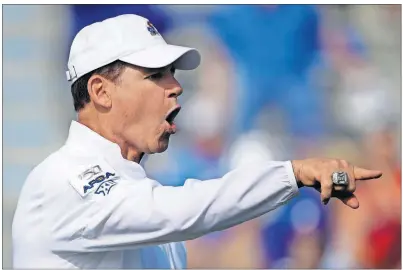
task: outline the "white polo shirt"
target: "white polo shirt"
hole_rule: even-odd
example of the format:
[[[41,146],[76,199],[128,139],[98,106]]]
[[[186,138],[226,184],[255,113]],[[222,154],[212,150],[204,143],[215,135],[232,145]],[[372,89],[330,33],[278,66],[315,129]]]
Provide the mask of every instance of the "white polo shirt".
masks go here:
[[[211,232],[228,228],[259,216],[285,203],[299,192],[290,162],[270,162],[245,166],[230,172],[221,178],[204,181],[188,179],[182,187],[163,186],[148,177],[139,164],[127,160],[122,157],[119,146],[107,140],[83,125],[73,120],[66,144],[60,149],[51,155],[31,172],[22,189],[13,222],[13,268],[169,268],[173,269],[186,268],[186,249],[182,241],[196,238]]]

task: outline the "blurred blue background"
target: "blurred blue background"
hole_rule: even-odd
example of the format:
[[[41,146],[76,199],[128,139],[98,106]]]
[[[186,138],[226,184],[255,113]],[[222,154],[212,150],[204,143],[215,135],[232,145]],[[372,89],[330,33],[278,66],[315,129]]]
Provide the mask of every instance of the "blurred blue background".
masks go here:
[[[181,98],[183,110],[177,119],[179,130],[165,153],[146,157],[143,164],[150,176],[167,185],[180,185],[188,178],[208,179],[218,177],[246,161],[295,159],[311,156],[323,156],[347,159],[355,164],[385,171],[383,179],[359,186],[360,209],[354,212],[333,200],[327,207],[321,206],[318,195],[308,190],[301,190],[301,194],[290,203],[262,217],[222,232],[216,233],[188,242],[190,268],[401,268],[401,5],[112,5],[3,5],[3,268],[11,268],[11,223],[20,189],[31,169],[64,143],[70,122],[75,117],[69,84],[64,77],[70,44],[75,34],[88,24],[121,14],[134,13],[148,18],[169,42],[198,48],[202,54],[202,65],[194,72],[178,72],[178,78],[185,90]]]

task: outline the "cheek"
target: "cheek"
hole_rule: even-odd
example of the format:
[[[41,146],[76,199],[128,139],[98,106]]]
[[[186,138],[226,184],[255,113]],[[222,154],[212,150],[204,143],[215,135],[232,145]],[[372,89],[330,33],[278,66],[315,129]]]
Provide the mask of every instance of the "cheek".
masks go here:
[[[158,119],[162,119],[161,118],[164,114],[166,109],[164,96],[163,91],[165,90],[159,90],[161,91],[156,91],[152,93],[144,99],[144,103],[148,107],[144,110],[148,112],[150,117],[154,117]]]
[[[141,111],[141,105],[143,105],[139,101],[138,97],[128,95],[124,96],[124,95],[118,98],[115,102],[115,110],[117,113],[118,119],[115,121],[120,121],[119,118],[123,119],[122,120],[122,124],[126,125],[134,120],[134,121],[138,120],[139,114],[138,116],[138,111]]]
[[[117,103],[117,109],[123,117],[126,124],[133,125],[140,125],[145,128],[159,128],[155,125],[162,123],[165,111],[164,110],[165,107],[164,102],[164,94],[163,89],[149,89],[145,88],[143,91],[139,91],[134,94],[136,95],[122,95]]]

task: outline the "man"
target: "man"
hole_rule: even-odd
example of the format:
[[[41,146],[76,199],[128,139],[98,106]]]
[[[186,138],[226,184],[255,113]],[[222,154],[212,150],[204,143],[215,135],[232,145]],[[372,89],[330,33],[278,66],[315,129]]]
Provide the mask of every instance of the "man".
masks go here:
[[[134,15],[123,15],[87,26],[76,35],[71,47],[67,76],[71,82],[75,108],[78,113],[78,122],[73,121],[66,144],[33,170],[29,176],[22,190],[13,223],[14,268],[186,268],[186,251],[182,241],[193,239],[211,232],[225,229],[257,217],[285,203],[298,193],[298,187],[311,186],[320,190],[322,201],[326,204],[333,195],[352,208],[358,208],[358,200],[353,194],[357,180],[377,178],[381,176],[381,172],[362,169],[339,160],[313,159],[253,164],[232,171],[220,178],[204,181],[190,179],[181,187],[162,186],[157,182],[148,178],[139,163],[143,155],[161,152],[167,149],[170,136],[177,130],[173,120],[180,110],[177,99],[183,90],[173,76],[175,69],[194,69],[200,64],[200,57],[197,50],[166,44],[155,27],[145,18]]]

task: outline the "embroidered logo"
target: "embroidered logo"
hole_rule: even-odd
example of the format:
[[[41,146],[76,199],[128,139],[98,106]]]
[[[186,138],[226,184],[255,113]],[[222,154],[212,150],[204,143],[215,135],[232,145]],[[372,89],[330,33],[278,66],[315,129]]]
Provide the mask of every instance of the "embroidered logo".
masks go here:
[[[88,169],[79,175],[79,179],[86,181],[90,180],[93,177],[103,172],[102,171],[101,166],[97,165]]]
[[[103,194],[101,195],[106,196],[110,191],[112,187],[116,185],[116,182],[113,180],[109,180],[104,182],[96,189],[95,194]]]
[[[110,191],[111,187],[119,183],[120,177],[108,163],[102,162],[95,165],[90,165],[83,171],[79,175],[78,173],[74,176],[69,179],[69,183],[76,191],[82,198],[94,193],[97,194],[103,194],[105,197]]]
[[[84,194],[85,194],[94,187],[95,184],[101,183],[106,180],[115,175],[116,174],[108,172],[104,175],[101,175],[92,180],[86,185],[83,187],[84,191],[83,189]]]
[[[149,21],[147,21],[147,29],[150,33],[152,36],[159,35],[159,33],[153,24]]]

